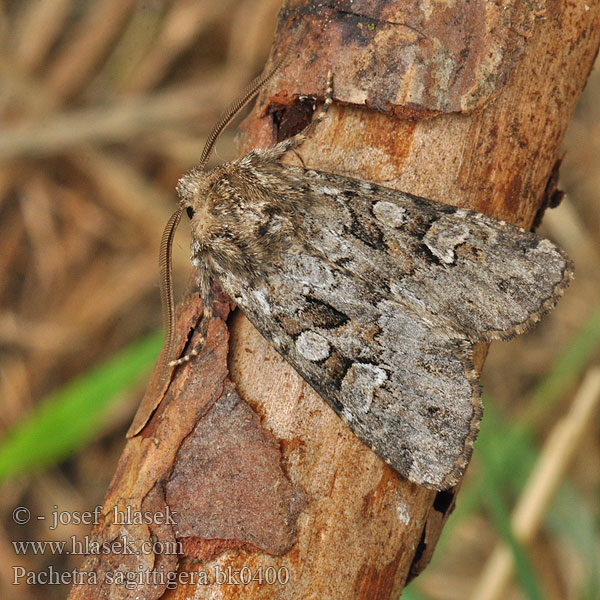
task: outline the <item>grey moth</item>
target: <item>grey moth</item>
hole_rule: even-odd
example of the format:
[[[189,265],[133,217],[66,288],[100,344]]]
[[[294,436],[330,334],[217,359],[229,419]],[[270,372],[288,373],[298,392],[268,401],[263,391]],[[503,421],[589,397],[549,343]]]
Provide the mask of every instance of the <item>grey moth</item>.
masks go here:
[[[443,490],[458,482],[470,458],[482,413],[478,375],[472,365],[473,344],[523,333],[555,305],[572,276],[572,264],[560,248],[530,232],[487,216],[347,177],[281,164],[282,156],[299,145],[324,116],[333,96],[331,76],[324,108],[305,131],[266,150],[259,150],[205,172],[205,165],[219,132],[273,75],[277,68],[255,81],[214,128],[198,166],[178,182],[179,207],[167,225],[161,247],[163,294],[169,318],[166,355],[174,366],[190,359],[196,350],[181,358],[171,357],[173,304],[170,280],[170,249],[174,231],[184,211],[191,215],[192,261],[198,273],[198,287],[205,309],[203,328],[211,314],[213,284],[218,283],[264,336],[364,442],[403,476],[422,486]]]

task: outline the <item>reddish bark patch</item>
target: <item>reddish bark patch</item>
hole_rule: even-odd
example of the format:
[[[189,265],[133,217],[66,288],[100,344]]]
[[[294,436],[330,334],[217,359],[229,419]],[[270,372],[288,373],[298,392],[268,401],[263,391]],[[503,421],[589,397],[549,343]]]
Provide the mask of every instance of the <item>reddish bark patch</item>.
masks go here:
[[[305,494],[290,482],[281,469],[279,444],[260,426],[259,417],[242,401],[228,381],[222,396],[201,420],[179,449],[172,474],[166,486],[167,503],[177,514],[176,538],[201,538],[207,540],[232,540],[228,547],[238,547],[242,544],[249,544],[273,555],[281,555],[288,551],[295,541],[297,517],[305,504]]]
[[[286,97],[289,104],[301,95],[322,97],[328,69],[334,73],[335,98],[337,102],[367,106],[379,111],[417,120],[434,116],[440,113],[467,112],[483,107],[505,85],[531,34],[536,18],[543,14],[544,1],[515,0],[499,3],[476,0],[466,3],[423,3],[418,0],[374,2],[370,0],[290,0],[283,9],[278,33],[279,39],[294,40],[297,28],[304,28],[297,47],[282,68],[276,88],[287,93],[271,91],[281,103]]]

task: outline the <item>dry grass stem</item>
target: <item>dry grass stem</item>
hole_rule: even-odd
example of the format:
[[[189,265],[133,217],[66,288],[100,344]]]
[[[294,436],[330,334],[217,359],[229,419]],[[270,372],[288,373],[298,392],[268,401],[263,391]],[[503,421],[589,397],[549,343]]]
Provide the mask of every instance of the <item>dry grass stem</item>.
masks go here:
[[[511,523],[515,538],[523,544],[531,543],[538,532],[549,505],[558,487],[565,477],[569,465],[574,455],[582,446],[581,441],[586,431],[594,421],[595,412],[600,401],[600,369],[594,368],[588,372],[576,394],[569,412],[556,424],[548,437],[535,466],[512,514]],[[513,553],[504,545],[498,545],[488,560],[479,580],[470,597],[473,600],[499,600],[506,597],[506,588],[514,571]]]

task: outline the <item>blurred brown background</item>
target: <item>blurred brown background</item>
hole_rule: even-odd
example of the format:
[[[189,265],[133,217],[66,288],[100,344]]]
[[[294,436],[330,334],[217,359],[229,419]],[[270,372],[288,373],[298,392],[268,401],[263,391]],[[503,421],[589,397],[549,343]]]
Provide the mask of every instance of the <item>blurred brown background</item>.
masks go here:
[[[175,181],[198,160],[206,135],[222,110],[265,63],[282,0],[13,0],[0,4],[0,271],[2,275],[0,319],[1,384],[0,427],[3,433],[22,420],[41,399],[121,348],[160,327],[157,254],[162,229],[175,204]],[[576,280],[558,307],[535,332],[507,343],[493,343],[483,376],[484,389],[504,416],[522,416],[524,399],[545,376],[598,307],[600,236],[600,74],[593,71],[564,144],[561,186],[568,193],[560,207],[547,213],[540,233],[563,245],[576,264]],[[50,532],[46,521],[18,527],[11,517],[14,506],[27,506],[33,514],[49,514],[55,505],[63,511],[90,510],[101,501],[124,443],[124,433],[144,390],[142,384],[126,395],[83,450],[58,466],[4,483],[0,497],[0,598],[64,598],[66,586],[12,586],[14,564],[39,572],[54,564],[58,571],[75,569],[80,558],[59,554],[15,556],[12,540],[60,540],[87,534],[88,526],[67,526]],[[598,579],[598,538],[599,427],[596,420],[576,441],[576,456],[565,475],[572,498],[564,508],[567,515],[583,512],[590,517],[592,546],[582,559],[581,541],[545,525],[528,552],[548,598],[587,598]],[[498,538],[485,510],[476,505],[460,515],[439,548],[433,565],[415,583],[405,597],[466,598],[471,593]],[[537,421],[534,440],[540,449],[559,418],[569,409],[582,375],[576,372],[575,383],[550,413]],[[180,290],[189,273],[188,243],[183,232],[176,240],[175,271]],[[214,162],[234,156],[234,128],[221,136]],[[476,477],[482,467],[477,454],[467,478]],[[517,585],[504,597],[527,598]]]

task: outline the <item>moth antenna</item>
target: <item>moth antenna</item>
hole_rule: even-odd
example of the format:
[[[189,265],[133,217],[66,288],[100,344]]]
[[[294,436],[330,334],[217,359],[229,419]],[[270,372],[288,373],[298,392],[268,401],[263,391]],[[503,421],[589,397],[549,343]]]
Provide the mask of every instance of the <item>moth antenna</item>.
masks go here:
[[[291,51],[295,48],[300,37],[300,33],[305,29],[300,28],[281,59],[275,65],[272,69],[265,74],[261,74],[252,81],[222,115],[211,131],[206,142],[197,168],[201,170],[204,169],[219,135],[222,131],[231,121],[236,115],[271,79],[276,74],[287,59]]]
[[[161,303],[166,334],[163,349],[161,369],[164,376],[169,365],[174,364],[179,364],[179,361],[170,361],[173,353],[175,327],[174,322],[174,305],[172,279],[172,245],[174,236],[182,215],[183,210],[180,208],[173,213],[164,230],[161,241],[159,256]],[[229,107],[212,129],[207,139],[197,168],[201,171],[205,167],[217,139],[222,130],[228,125],[238,112],[242,109],[279,70],[297,44],[303,30],[301,27],[297,32],[285,53],[269,72],[255,78]]]
[[[161,239],[159,255],[160,283],[160,292],[161,302],[164,324],[166,332],[161,363],[161,369],[163,377],[173,352],[175,327],[174,326],[174,306],[172,276],[172,245],[175,233],[183,212],[180,207],[172,215],[166,225]]]

